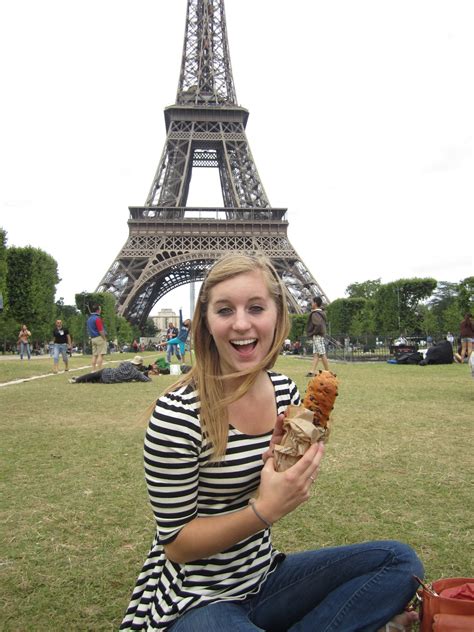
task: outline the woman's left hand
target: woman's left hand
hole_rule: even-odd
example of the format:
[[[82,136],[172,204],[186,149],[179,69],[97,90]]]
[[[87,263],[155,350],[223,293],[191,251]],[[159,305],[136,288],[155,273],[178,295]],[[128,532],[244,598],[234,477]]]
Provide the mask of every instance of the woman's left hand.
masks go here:
[[[289,513],[308,500],[310,496],[310,489],[318,475],[321,461],[324,454],[324,443],[314,443],[307,451],[298,462],[283,472],[275,472],[273,458],[268,458],[266,463],[262,469],[260,483],[257,508],[268,521],[272,523]]]

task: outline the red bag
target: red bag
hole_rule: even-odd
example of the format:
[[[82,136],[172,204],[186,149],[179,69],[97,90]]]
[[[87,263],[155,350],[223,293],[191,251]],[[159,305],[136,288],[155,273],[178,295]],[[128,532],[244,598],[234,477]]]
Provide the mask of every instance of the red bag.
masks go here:
[[[433,626],[432,628],[433,632],[473,632],[474,618],[471,616],[467,616],[447,614],[435,614],[433,621]]]
[[[455,598],[441,594],[447,589],[451,589],[467,584],[473,584],[464,589],[464,594],[468,597],[474,585],[474,578],[449,578],[432,582],[433,592],[425,584],[419,593],[421,597],[421,632],[474,632],[474,601],[468,598]],[[447,595],[452,595],[453,591],[449,590]]]

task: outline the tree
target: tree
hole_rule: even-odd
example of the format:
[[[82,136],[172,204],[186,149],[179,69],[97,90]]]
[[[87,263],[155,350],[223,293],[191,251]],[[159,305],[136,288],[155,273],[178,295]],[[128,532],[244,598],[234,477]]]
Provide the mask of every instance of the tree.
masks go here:
[[[459,331],[460,323],[464,315],[460,309],[457,301],[449,305],[442,313],[440,331],[452,332],[454,335],[458,335]]]
[[[0,293],[2,308],[0,311],[0,348],[4,354],[9,343],[16,343],[18,330],[17,325],[11,314],[9,307],[8,290],[7,285],[8,265],[7,234],[5,230],[0,227]]]
[[[328,322],[330,322],[332,336],[338,336],[347,334],[351,331],[352,323],[356,317],[361,318],[368,301],[364,298],[343,298],[334,300],[328,307],[327,310]],[[358,331],[361,328],[359,319]]]
[[[28,246],[23,248],[13,247],[8,248],[7,255],[8,268],[7,277],[7,289],[10,313],[18,325],[25,322],[32,333],[34,341],[45,342],[51,335],[51,328],[55,318],[56,308],[54,300],[56,289],[56,285],[59,281],[57,264],[53,257],[39,249]]]
[[[474,306],[474,276],[466,278],[460,282],[459,287],[458,302],[460,310],[463,316],[467,313],[472,313]]]
[[[134,339],[138,339],[140,336],[140,332],[137,326],[130,324],[125,318],[121,316],[116,316],[117,332],[117,341],[120,346],[127,343],[131,344]]]
[[[435,313],[426,305],[419,305],[420,326],[424,336],[439,334],[441,330],[438,320]]]
[[[364,282],[359,282],[353,283],[348,286],[347,287],[345,292],[349,298],[362,298],[369,299],[373,298],[376,294],[381,285],[381,279],[379,278],[374,280],[368,280]]]
[[[148,317],[150,318],[147,318],[146,322],[142,330],[142,335],[145,337],[154,337],[158,331],[152,318]]]
[[[3,311],[6,311],[7,301],[7,272],[8,268],[7,257],[7,235],[6,231],[2,228],[0,228],[0,294],[2,295],[3,305]]]
[[[289,336],[291,341],[301,340],[301,339],[306,337],[306,326],[308,318],[308,314],[290,314],[290,320],[291,326]]]
[[[437,285],[436,279],[431,278],[413,278],[409,279],[402,279],[386,284],[381,285],[375,296],[374,313],[376,331],[383,335],[392,335],[396,332],[411,332],[415,333],[420,330],[419,312],[418,307],[421,301],[430,297]]]

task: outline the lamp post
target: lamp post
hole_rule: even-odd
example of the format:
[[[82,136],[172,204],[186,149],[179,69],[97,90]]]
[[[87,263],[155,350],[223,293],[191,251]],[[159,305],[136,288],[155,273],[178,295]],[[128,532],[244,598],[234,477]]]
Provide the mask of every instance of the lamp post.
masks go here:
[[[398,285],[396,287],[397,291],[397,295],[398,311],[398,333],[401,334],[401,327],[400,308],[400,289]]]
[[[86,338],[87,322],[85,306],[85,300],[86,294],[84,290],[82,294],[83,298],[83,314],[84,318],[83,333],[83,345],[82,352],[83,356],[85,355],[86,347]]]

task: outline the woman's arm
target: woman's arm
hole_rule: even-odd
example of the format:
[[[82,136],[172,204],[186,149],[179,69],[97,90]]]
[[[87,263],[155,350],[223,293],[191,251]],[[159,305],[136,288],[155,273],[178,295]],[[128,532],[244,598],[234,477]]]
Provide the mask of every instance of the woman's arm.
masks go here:
[[[167,558],[181,564],[214,555],[227,549],[242,540],[262,530],[267,526],[263,521],[272,523],[289,513],[308,500],[310,487],[317,474],[324,450],[324,444],[314,444],[297,464],[281,473],[275,471],[272,458],[268,459],[262,471],[258,498],[254,502],[256,512],[250,506],[231,514],[204,518],[195,518],[181,530],[175,540],[164,547]]]
[[[267,527],[250,506],[230,514],[211,517],[198,517],[187,524],[179,533],[174,541],[164,546],[166,556],[174,562],[183,564],[198,559],[209,557],[219,553],[229,548],[248,537],[263,530]]]

